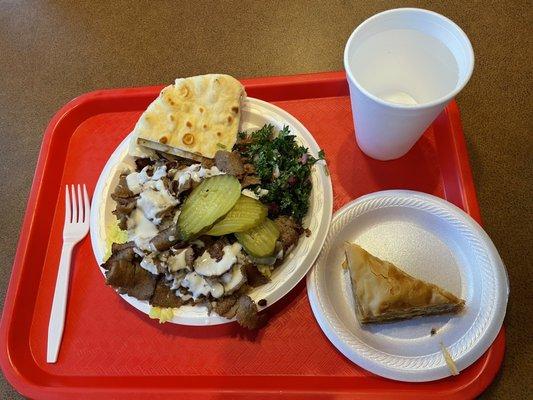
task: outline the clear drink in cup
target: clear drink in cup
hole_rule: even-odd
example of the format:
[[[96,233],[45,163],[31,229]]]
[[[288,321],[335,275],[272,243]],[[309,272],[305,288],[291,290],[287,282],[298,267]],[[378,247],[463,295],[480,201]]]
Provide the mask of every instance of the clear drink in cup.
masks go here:
[[[348,78],[357,142],[360,148],[371,157],[382,160],[399,158],[409,151],[425,130],[449,102],[467,83],[472,73],[474,62],[472,47],[466,35],[455,23],[439,14],[426,10],[405,8],[390,10],[376,15],[363,22],[352,34],[345,48],[344,63]]]

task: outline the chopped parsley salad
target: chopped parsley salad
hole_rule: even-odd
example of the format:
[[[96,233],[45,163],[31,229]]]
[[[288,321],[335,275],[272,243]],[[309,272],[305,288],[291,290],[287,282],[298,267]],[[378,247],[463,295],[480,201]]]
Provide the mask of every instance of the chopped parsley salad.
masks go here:
[[[276,132],[273,125],[268,124],[256,131],[249,134],[243,132],[239,133],[239,141],[236,146],[241,155],[254,165],[256,173],[262,181],[260,185],[266,194],[260,197],[261,201],[269,206],[269,216],[276,216],[280,214],[293,217],[296,221],[300,222],[307,212],[309,207],[309,199],[312,188],[310,177],[312,166],[320,160],[325,160],[325,155],[322,149],[318,154],[318,159],[308,153],[308,149],[298,144],[286,125],[281,131]]]

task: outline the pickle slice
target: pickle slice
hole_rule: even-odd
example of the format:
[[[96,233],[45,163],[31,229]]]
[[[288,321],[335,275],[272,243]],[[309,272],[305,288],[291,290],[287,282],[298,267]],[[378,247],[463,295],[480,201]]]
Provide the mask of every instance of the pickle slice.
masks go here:
[[[257,200],[242,194],[234,206],[220,221],[216,222],[206,234],[214,236],[219,236],[227,234],[246,231],[258,225],[263,222],[267,215],[267,207]]]
[[[263,223],[247,231],[235,233],[235,235],[240,243],[248,254],[254,257],[261,258],[270,256],[274,253],[276,242],[280,234],[280,233],[275,223],[271,219],[266,218]]]
[[[238,180],[234,176],[228,175],[218,175],[205,180],[193,190],[184,203],[178,219],[178,227],[180,234],[181,240],[189,240],[210,226],[227,213],[235,205],[241,194],[241,186]]]

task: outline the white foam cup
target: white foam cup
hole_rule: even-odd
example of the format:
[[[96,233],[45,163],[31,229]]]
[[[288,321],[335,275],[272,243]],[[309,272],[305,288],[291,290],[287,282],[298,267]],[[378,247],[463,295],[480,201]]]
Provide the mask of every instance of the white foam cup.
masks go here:
[[[372,16],[356,28],[345,45],[344,64],[348,81],[357,142],[362,151],[370,157],[381,160],[396,159],[406,154],[445,107],[464,87],[472,74],[474,63],[474,53],[468,37],[454,22],[435,12],[413,8],[400,8],[386,11]]]

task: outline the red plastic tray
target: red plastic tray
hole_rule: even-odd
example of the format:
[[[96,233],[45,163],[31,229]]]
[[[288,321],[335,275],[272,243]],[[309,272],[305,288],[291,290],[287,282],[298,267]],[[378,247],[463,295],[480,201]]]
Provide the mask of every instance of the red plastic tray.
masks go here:
[[[272,317],[267,327],[257,332],[247,332],[234,324],[212,327],[189,327],[170,324],[160,325],[124,302],[104,281],[93,256],[89,236],[82,241],[74,255],[66,325],[58,363],[50,365],[45,362],[47,327],[60,252],[63,220],[62,187],[68,183],[86,183],[91,192],[106,161],[114,149],[132,129],[140,114],[157,95],[161,87],[140,88],[98,91],[84,95],[70,102],[55,115],[46,130],[17,250],[1,323],[1,368],[9,381],[21,394],[34,398],[54,399],[71,398],[165,398],[173,394],[202,398],[349,398],[360,397],[408,399],[416,395],[426,398],[471,398],[481,393],[492,380],[500,366],[505,348],[503,328],[489,350],[474,364],[458,376],[428,383],[402,383],[378,377],[351,363],[330,344],[315,321],[309,305],[304,282],[266,312]],[[407,155],[398,161],[382,162],[365,157],[356,146],[345,73],[324,73],[300,76],[264,78],[244,80],[248,95],[272,102],[297,117],[312,133],[326,153],[333,182],[335,209],[366,193],[386,189],[413,189],[443,197],[462,208],[479,221],[480,217],[457,106],[452,102]]]

